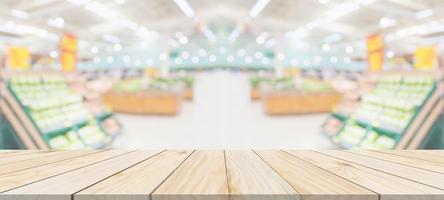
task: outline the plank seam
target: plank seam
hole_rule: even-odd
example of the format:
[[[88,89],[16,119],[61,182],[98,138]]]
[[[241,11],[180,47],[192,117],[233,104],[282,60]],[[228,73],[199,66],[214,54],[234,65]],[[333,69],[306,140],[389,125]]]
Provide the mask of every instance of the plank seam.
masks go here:
[[[114,157],[113,157],[100,161],[83,166],[75,169],[70,170],[57,174],[51,176],[38,180],[22,185],[14,188],[3,191],[0,192],[0,194],[6,193],[6,192],[20,188],[28,185],[36,183],[42,181],[58,176],[62,175],[66,173],[86,167],[96,164],[100,162],[102,162],[113,158],[127,154],[131,152],[133,151],[131,151]],[[106,151],[101,151],[104,152]]]
[[[358,165],[368,168],[385,173],[391,175],[404,179],[415,182],[419,184],[425,185],[430,187],[444,191],[444,189],[431,185],[424,183],[419,182],[415,180],[404,177],[394,174],[389,173],[381,170],[379,169],[373,168],[369,166],[363,165],[352,161],[348,161],[344,159],[343,159],[320,152],[316,151],[317,152],[324,155],[335,158]],[[397,163],[392,163],[395,164]],[[344,152],[346,152],[345,150]]]
[[[0,175],[3,175],[13,173],[19,172],[21,171],[30,169],[47,165],[52,164],[54,164],[60,162],[85,156],[95,154],[93,153],[98,153],[94,151],[91,151],[91,152],[73,157],[69,158],[63,158],[63,159],[50,162],[39,165],[38,165],[31,167],[20,169],[15,171],[11,171],[6,173],[0,173]],[[11,163],[17,163],[22,162],[27,160],[22,160],[13,162]],[[53,152],[48,152],[51,153],[57,153],[57,151]],[[31,158],[34,159],[40,158],[38,157],[36,158]]]
[[[230,185],[230,181],[229,181],[230,179],[228,171],[227,163],[226,154],[226,150],[223,151],[224,157],[224,164],[226,176],[227,185],[228,189],[228,193],[229,195],[228,199],[230,199],[231,193]]]
[[[444,162],[435,161],[426,159],[419,158],[417,157],[413,157],[408,155],[404,155],[394,154],[390,152],[392,151],[384,151],[368,150],[371,151],[378,152],[389,155],[393,155],[406,158],[416,159],[420,161],[425,161],[432,162],[440,164],[444,164]]]
[[[82,189],[78,191],[71,194],[71,200],[74,200],[74,195],[78,193],[95,185],[111,177],[137,165],[143,162],[160,154],[161,153],[166,151],[167,150],[162,150],[148,157],[147,158],[135,163],[135,164],[129,166],[112,174],[111,175],[104,178]],[[136,150],[132,151],[127,154],[138,151]],[[127,155],[126,153],[125,155]]]
[[[444,173],[436,171],[434,171],[432,170],[419,167],[408,164],[403,163],[398,161],[393,161],[382,158],[377,157],[376,155],[370,155],[357,153],[351,152],[349,152],[357,155],[363,155],[368,157],[373,158],[380,160],[389,162],[402,165],[409,167],[411,167],[426,171],[442,174],[444,175]],[[403,157],[401,156],[396,156],[399,157]],[[412,158],[407,158],[410,159]]]
[[[196,150],[194,150],[181,162],[180,163],[173,171],[172,169],[172,171],[164,180],[160,182],[158,186],[154,188],[150,194],[148,194],[150,200],[152,200],[152,196],[155,192],[156,191],[163,185],[166,181],[167,180],[175,173],[173,172],[176,172],[179,167],[183,165],[183,163],[187,160],[193,155]]]
[[[287,184],[288,185],[296,192],[299,198],[299,200],[302,200],[301,193],[301,192],[296,189],[293,185],[288,182],[286,178],[283,176],[267,162],[254,150],[252,150],[256,155],[257,156],[269,167],[280,177],[281,177],[283,181],[284,180]]]
[[[368,188],[358,184],[343,177],[331,172],[330,171],[320,167],[310,162],[300,158],[292,154],[286,150],[281,150],[281,151],[290,155],[295,158],[315,167],[323,171],[328,172],[328,173],[333,175],[339,178],[344,180],[357,186],[365,189],[377,195],[379,200],[381,200],[381,195],[375,191],[372,190]],[[313,152],[317,153],[318,152],[314,151]],[[311,151],[313,150],[309,150]]]

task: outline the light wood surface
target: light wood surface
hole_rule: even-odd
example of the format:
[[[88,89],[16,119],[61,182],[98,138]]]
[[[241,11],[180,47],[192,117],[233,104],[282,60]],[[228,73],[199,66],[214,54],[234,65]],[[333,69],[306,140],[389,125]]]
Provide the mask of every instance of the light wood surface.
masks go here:
[[[358,154],[347,151],[332,150],[328,151],[321,151],[321,153],[339,158],[353,163],[365,166],[371,168],[376,169],[383,172],[388,173],[407,179],[438,188],[444,190],[444,174],[428,171],[413,167],[392,162],[379,159]]]
[[[378,200],[378,195],[375,193],[349,181],[340,177],[336,176],[305,161],[297,158],[287,153],[279,151],[256,151],[261,158],[265,161],[297,191],[299,192],[302,199],[319,200],[354,200],[359,199],[374,200]]]
[[[302,150],[134,150],[105,150],[96,151],[0,151],[0,200],[213,200],[365,200],[444,200],[444,151],[350,151],[328,150],[324,151]]]
[[[364,187],[379,194],[381,200],[414,200],[421,199],[421,195],[425,193],[430,194],[434,194],[438,197],[440,195],[444,195],[444,191],[396,176],[349,162],[325,155],[312,151],[289,151],[287,152],[295,156],[332,173]],[[439,198],[432,198],[438,200]]]
[[[197,200],[203,200],[207,199],[216,200],[228,199],[229,193],[225,164],[224,151],[218,150],[211,150],[203,151],[199,150],[194,152],[157,190],[152,195],[152,200],[186,200],[190,199]]]
[[[281,177],[259,157],[253,151],[242,151],[238,150],[236,151],[231,150],[226,152],[226,159],[228,183],[232,199],[238,199],[265,200],[272,199],[293,200],[300,199],[298,193]]]

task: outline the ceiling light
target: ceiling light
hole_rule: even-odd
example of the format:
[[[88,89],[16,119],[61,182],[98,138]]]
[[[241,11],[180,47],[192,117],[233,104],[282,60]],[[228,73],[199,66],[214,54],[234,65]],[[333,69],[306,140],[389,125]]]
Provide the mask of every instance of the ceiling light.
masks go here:
[[[58,55],[57,51],[51,51],[50,53],[50,57],[55,58],[58,56]]]
[[[329,2],[329,0],[319,0],[319,3],[324,4],[330,3]]]
[[[393,58],[394,56],[395,55],[393,51],[387,51],[386,56],[389,58]]]
[[[94,46],[93,47],[92,46],[90,50],[92,54],[93,52],[94,54],[98,53],[99,50],[98,47]]]
[[[415,15],[417,19],[422,19],[432,16],[434,13],[435,12],[431,9],[426,9],[428,10],[423,10],[416,13]]]
[[[167,54],[163,53],[161,55],[160,53],[159,59],[163,61],[167,59]]]
[[[10,13],[13,16],[17,18],[26,19],[30,16],[29,15],[27,12],[21,10],[13,9],[12,9]]]
[[[326,52],[330,51],[331,47],[329,44],[324,44],[322,45],[322,49],[325,53]]]
[[[94,57],[93,60],[93,62],[97,64],[98,63],[100,63],[100,58],[98,57]]]
[[[256,17],[267,5],[270,1],[271,0],[257,0],[256,4],[253,7],[250,11],[249,16],[252,18]]]
[[[258,36],[256,39],[256,43],[259,44],[263,44],[265,42],[265,38],[261,36]]]
[[[346,49],[346,53],[348,54],[352,54],[354,51],[353,47],[349,46],[347,46]]]
[[[292,59],[291,61],[291,65],[296,66],[300,63],[299,62],[297,59]]]
[[[397,20],[393,18],[386,17],[382,17],[379,21],[379,24],[381,28],[388,28],[396,25],[397,24]]]
[[[188,43],[188,38],[185,36],[184,36],[180,38],[179,41],[181,44],[185,44]]]
[[[194,15],[195,14],[193,10],[189,4],[186,0],[174,0],[174,1],[185,14],[185,15],[189,17],[193,17]]]
[[[115,43],[120,43],[120,38],[116,36],[109,34],[103,34],[102,37],[102,39],[108,42]]]
[[[285,59],[285,55],[281,53],[280,52],[277,56],[277,59],[282,61],[283,60]]]
[[[336,56],[332,56],[330,59],[330,62],[334,64],[336,64],[338,62],[338,58]]]
[[[150,66],[153,65],[153,61],[151,59],[147,59],[146,61],[146,65]]]
[[[270,59],[265,57],[263,58],[262,59],[262,63],[265,64],[269,64],[270,63]]]
[[[349,57],[345,57],[344,60],[345,65],[346,64],[350,64],[351,62],[351,58]]]
[[[61,28],[60,29],[64,28],[64,23],[65,25],[64,19],[60,17],[56,17],[58,18],[52,18],[47,20],[47,24],[50,26],[57,28]]]

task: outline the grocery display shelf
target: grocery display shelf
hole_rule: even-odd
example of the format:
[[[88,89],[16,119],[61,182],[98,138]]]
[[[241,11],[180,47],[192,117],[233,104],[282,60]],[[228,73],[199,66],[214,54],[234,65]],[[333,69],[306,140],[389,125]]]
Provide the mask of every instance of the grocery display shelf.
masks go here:
[[[341,121],[342,121],[342,126],[337,133],[338,134],[342,132],[347,122],[351,120],[355,124],[365,129],[366,129],[366,134],[362,138],[360,142],[356,145],[347,144],[344,142],[336,142],[331,138],[333,143],[339,147],[345,149],[351,149],[360,146],[370,132],[371,131],[375,131],[381,136],[386,136],[395,139],[396,144],[394,148],[399,149],[403,149],[407,148],[407,145],[412,139],[415,135],[415,133],[422,132],[423,135],[427,135],[427,131],[431,129],[432,125],[424,126],[425,122],[432,123],[434,122],[433,119],[427,120],[429,117],[429,113],[431,113],[434,108],[439,109],[439,106],[435,106],[435,102],[439,101],[440,92],[439,87],[441,86],[437,83],[435,83],[425,98],[421,105],[417,106],[414,113],[412,117],[407,124],[403,129],[396,128],[384,123],[379,123],[375,124],[370,120],[353,116],[353,114],[346,115],[340,111],[335,111],[331,113],[331,116]],[[419,144],[418,143],[414,149],[419,148]]]
[[[392,200],[421,199],[439,200],[444,198],[444,151],[350,151],[328,150],[321,151],[305,150],[138,150],[134,151],[124,150],[107,150],[103,151],[36,151],[0,152],[0,157],[5,156],[0,167],[0,199],[28,200],[51,199],[65,199],[84,200],[97,199],[108,200],[119,199],[123,200],[136,199],[171,200],[197,199],[201,200],[246,199],[299,200],[304,199],[323,200],[327,199],[356,200],[371,200],[388,199]]]

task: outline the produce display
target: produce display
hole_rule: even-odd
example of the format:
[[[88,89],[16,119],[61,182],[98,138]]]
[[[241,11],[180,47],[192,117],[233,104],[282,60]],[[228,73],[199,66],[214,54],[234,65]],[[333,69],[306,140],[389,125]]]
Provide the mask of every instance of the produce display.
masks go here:
[[[95,123],[99,120],[87,107],[82,96],[72,91],[68,84],[67,80],[64,76],[53,74],[45,74],[43,75],[26,75],[14,76],[9,79],[8,87],[42,136],[51,148],[56,149],[76,149],[93,148],[97,146],[97,143],[106,144],[110,142],[110,137],[102,129],[99,125],[94,125],[94,131],[86,131]]]
[[[427,99],[435,88],[435,80],[431,76],[397,75],[389,75],[381,77],[375,88],[368,93],[362,96],[358,106],[355,111],[345,116],[339,108],[333,114],[333,116],[345,122],[343,128],[333,137],[333,141],[338,144],[352,148],[379,149],[391,149],[395,147],[397,143],[409,126]]]

